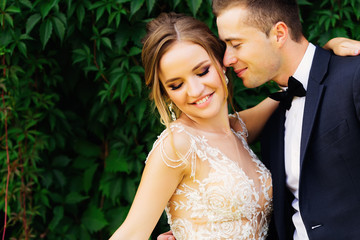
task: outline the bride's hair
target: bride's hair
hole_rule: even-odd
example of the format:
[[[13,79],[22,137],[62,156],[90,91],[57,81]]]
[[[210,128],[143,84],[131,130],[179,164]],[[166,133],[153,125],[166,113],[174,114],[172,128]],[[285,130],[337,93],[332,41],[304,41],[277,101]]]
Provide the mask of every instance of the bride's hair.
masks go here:
[[[159,63],[162,57],[170,48],[175,42],[184,41],[191,42],[201,46],[207,53],[214,64],[218,73],[221,77],[224,88],[226,92],[226,97],[228,97],[228,90],[222,70],[222,61],[225,49],[225,45],[213,34],[206,24],[192,17],[183,14],[171,13],[161,13],[158,17],[147,24],[147,33],[143,40],[142,61],[145,72],[145,79],[146,85],[150,87],[151,91],[150,95],[150,99],[154,100],[156,106],[159,112],[163,124],[168,127],[171,121],[170,114],[167,105],[171,102],[159,78]],[[174,105],[173,108],[178,117],[181,111]]]

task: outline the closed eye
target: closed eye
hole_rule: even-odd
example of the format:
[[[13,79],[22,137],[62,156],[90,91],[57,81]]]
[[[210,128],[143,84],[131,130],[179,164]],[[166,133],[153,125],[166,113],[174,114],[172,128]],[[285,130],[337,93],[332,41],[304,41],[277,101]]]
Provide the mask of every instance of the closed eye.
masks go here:
[[[170,90],[175,90],[179,89],[182,85],[184,83],[181,83],[177,85],[172,85],[168,86],[172,89]]]
[[[200,77],[201,77],[205,75],[209,72],[209,68],[211,67],[206,67],[204,71],[196,75]]]

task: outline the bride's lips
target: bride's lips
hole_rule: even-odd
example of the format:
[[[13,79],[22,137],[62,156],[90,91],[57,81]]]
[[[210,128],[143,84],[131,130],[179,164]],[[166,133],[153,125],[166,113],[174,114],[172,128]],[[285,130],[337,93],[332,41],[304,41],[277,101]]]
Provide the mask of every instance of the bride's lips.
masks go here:
[[[243,69],[238,69],[234,70],[234,71],[239,78],[241,78],[241,77],[247,69],[248,68],[241,68]]]
[[[192,104],[200,107],[204,107],[209,102],[209,98],[210,100],[212,96],[213,96],[214,92],[212,93],[202,97],[191,103]]]

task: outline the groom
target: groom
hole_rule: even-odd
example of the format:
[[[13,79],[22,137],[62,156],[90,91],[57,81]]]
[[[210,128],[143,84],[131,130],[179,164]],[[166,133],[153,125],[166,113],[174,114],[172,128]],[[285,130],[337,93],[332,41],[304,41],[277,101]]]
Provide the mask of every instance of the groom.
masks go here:
[[[339,57],[308,42],[303,35],[298,13],[298,7],[295,0],[213,0],[213,10],[217,18],[219,36],[227,45],[223,63],[228,67],[232,67],[246,87],[256,87],[273,80],[286,89],[290,75],[301,82],[306,92],[306,96],[285,99],[269,121],[263,132],[262,139],[262,151],[263,161],[272,172],[274,199],[274,221],[276,232],[273,237],[286,240],[291,239],[337,239],[360,239],[360,57]]]

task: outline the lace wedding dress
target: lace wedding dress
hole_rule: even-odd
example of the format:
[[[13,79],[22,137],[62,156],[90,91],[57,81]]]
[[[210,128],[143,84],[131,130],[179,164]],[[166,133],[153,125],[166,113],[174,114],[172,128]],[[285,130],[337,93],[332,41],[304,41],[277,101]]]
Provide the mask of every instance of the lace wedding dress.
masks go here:
[[[163,131],[154,144],[153,149],[159,149],[164,163],[169,167],[176,168],[186,166],[190,168],[189,174],[185,175],[167,205],[166,211],[171,229],[177,240],[188,240],[199,239],[203,240],[218,239],[266,239],[272,208],[272,193],[271,176],[269,172],[249,147],[243,136],[247,133],[244,123],[238,118],[244,131],[237,132],[233,131],[233,135],[222,139],[217,135],[205,133],[181,123],[173,123],[170,128],[171,132],[167,130]],[[188,144],[187,151],[180,152],[181,158],[171,158],[168,153],[172,150],[169,141],[172,137],[172,142],[187,140]],[[236,145],[231,144],[230,138],[235,139]]]

